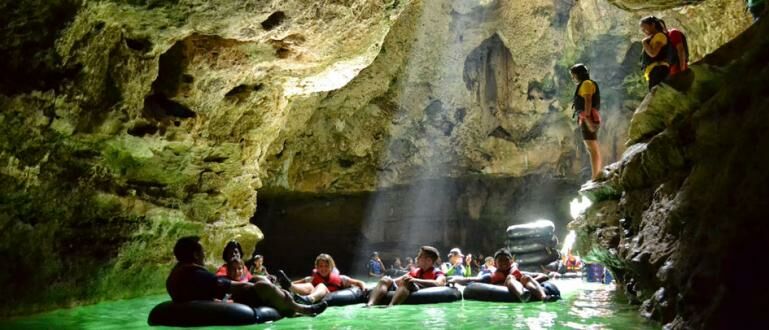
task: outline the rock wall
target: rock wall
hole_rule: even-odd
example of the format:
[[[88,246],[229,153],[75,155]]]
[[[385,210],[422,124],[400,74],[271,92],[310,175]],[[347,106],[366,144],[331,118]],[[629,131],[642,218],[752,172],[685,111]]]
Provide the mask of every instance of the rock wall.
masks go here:
[[[584,175],[588,167],[567,105],[573,88],[565,68],[578,61],[587,62],[603,87],[606,125],[600,138],[606,161],[617,159],[624,152],[628,117],[644,93],[632,74],[639,49],[636,22],[642,13],[629,14],[603,1],[403,1],[339,0],[319,2],[268,0],[229,1],[225,0],[28,1],[0,4],[3,23],[0,45],[4,58],[0,86],[0,224],[0,260],[16,270],[0,275],[0,289],[14,300],[2,300],[1,314],[16,314],[67,304],[158,292],[173,260],[169,252],[176,238],[193,233],[202,236],[210,266],[218,263],[219,252],[229,238],[238,238],[249,251],[264,235],[252,222],[259,193],[361,194],[428,180],[480,176],[489,181],[538,177],[549,182]],[[722,0],[661,12],[690,30],[694,57],[700,57],[735,35],[741,24],[710,29],[714,15],[738,15],[740,3]],[[527,189],[516,186],[518,204],[513,209],[526,209]],[[450,217],[461,219],[467,211],[460,210]],[[562,185],[556,196],[572,189]],[[40,291],[38,283],[50,284]]]
[[[627,298],[641,304],[642,315],[660,322],[670,329],[709,328],[752,328],[762,323],[765,314],[763,297],[769,290],[762,273],[752,270],[763,258],[769,231],[764,215],[769,197],[767,170],[769,142],[764,133],[768,127],[767,100],[769,71],[766,34],[769,30],[768,22],[761,22],[692,66],[690,72],[657,89],[647,97],[634,114],[629,131],[629,148],[620,161],[609,166],[601,183],[584,186],[582,192],[596,202],[586,213],[570,225],[579,232],[581,251],[609,265],[623,284]]]
[[[238,238],[248,251],[264,236],[250,221],[256,209],[256,192],[261,186],[258,162],[274,138],[292,119],[289,109],[305,95],[337,87],[370,63],[381,49],[381,41],[403,8],[399,2],[347,1],[307,6],[305,1],[61,1],[24,1],[2,5],[4,23],[2,46],[4,71],[0,101],[0,160],[4,164],[0,171],[2,206],[0,244],[2,263],[15,269],[0,275],[0,287],[8,299],[2,299],[2,315],[21,313],[63,304],[160,292],[172,261],[171,248],[178,237],[193,234],[202,236],[209,264],[220,263],[220,251],[228,239]]]

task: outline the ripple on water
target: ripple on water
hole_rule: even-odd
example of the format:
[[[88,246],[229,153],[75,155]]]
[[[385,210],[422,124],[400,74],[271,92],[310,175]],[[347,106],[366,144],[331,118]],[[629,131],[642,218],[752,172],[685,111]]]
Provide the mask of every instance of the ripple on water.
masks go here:
[[[474,301],[466,301],[426,306],[399,306],[392,308],[363,308],[359,305],[329,308],[326,312],[314,318],[305,317],[285,319],[274,323],[242,327],[238,329],[437,329],[627,329],[659,329],[657,325],[649,324],[638,315],[637,307],[619,303],[614,294],[614,286],[588,283],[577,280],[565,280],[557,282],[565,300],[546,304],[536,302],[525,304],[490,303]],[[70,309],[64,309],[17,319],[0,321],[0,329],[147,329],[146,317],[153,306],[167,299],[165,294],[128,300],[110,302]]]

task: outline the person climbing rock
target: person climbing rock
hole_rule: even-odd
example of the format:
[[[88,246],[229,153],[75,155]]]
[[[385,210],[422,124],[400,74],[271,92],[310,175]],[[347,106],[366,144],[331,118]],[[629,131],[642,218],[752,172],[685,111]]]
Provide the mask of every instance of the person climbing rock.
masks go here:
[[[753,17],[754,22],[758,21],[759,19],[766,10],[765,0],[746,0],[746,3],[748,11],[750,12]]]
[[[259,281],[255,283],[245,282],[234,282],[225,277],[218,277],[206,269],[204,265],[204,248],[199,242],[199,237],[193,236],[179,238],[174,247],[173,252],[177,260],[166,281],[166,290],[174,302],[181,303],[196,300],[206,300],[223,299],[227,293],[232,293],[233,301],[255,307],[268,306],[276,309],[284,316],[291,316],[296,313],[306,315],[314,315],[322,313],[329,306],[324,302],[312,305],[297,304],[292,299],[291,294],[266,281]]]
[[[670,68],[669,58],[671,50],[669,39],[667,35],[667,31],[662,20],[654,16],[647,16],[641,20],[640,25],[641,29],[646,36],[642,41],[643,49],[641,63],[645,78],[648,82],[648,86],[649,90],[666,79],[669,74]]]
[[[596,180],[599,176],[602,162],[599,145],[597,139],[597,134],[601,121],[599,112],[600,106],[600,91],[596,82],[590,79],[589,70],[584,64],[579,63],[571,67],[570,71],[572,78],[577,84],[573,100],[574,116],[578,118],[578,124],[580,128],[584,142],[591,159],[591,180]]]

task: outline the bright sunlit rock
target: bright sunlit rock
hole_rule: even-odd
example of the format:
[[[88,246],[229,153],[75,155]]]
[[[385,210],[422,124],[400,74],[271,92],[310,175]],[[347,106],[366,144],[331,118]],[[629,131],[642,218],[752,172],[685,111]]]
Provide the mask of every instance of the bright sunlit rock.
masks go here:
[[[570,214],[573,219],[575,219],[587,209],[592,203],[589,199],[580,196],[580,197],[573,199],[570,203]]]

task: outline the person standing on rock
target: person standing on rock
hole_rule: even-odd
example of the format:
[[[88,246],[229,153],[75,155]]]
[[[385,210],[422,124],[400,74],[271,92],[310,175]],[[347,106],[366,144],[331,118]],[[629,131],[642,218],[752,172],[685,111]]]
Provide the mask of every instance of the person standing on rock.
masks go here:
[[[671,50],[669,38],[663,21],[654,16],[647,16],[641,20],[640,25],[641,29],[646,36],[642,41],[643,49],[641,64],[645,79],[648,81],[648,87],[650,91],[655,86],[659,84],[667,78],[670,70],[670,66],[669,59]]]
[[[572,78],[577,84],[573,99],[574,117],[578,117],[578,124],[580,128],[584,142],[591,159],[591,179],[596,180],[600,173],[602,162],[599,145],[597,139],[597,134],[601,120],[599,112],[600,106],[600,91],[596,82],[590,79],[588,68],[583,64],[579,63],[571,67],[570,71]]]

